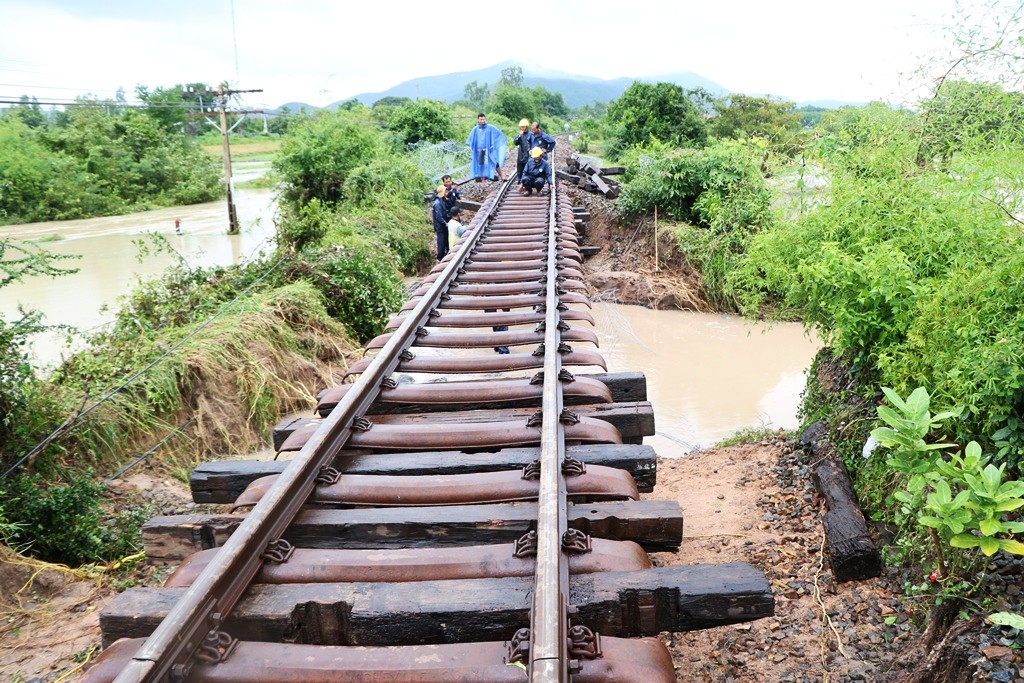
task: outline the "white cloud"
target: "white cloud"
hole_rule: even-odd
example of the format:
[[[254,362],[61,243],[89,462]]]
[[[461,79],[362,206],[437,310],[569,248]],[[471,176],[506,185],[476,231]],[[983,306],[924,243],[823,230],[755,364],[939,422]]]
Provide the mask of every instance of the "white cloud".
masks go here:
[[[273,106],[294,99],[321,105],[367,91],[383,90],[411,77],[477,69],[513,58],[572,73],[608,78],[693,71],[735,91],[772,93],[800,100],[829,98],[855,100],[892,97],[901,93],[900,73],[911,71],[920,56],[940,39],[942,21],[952,10],[952,0],[864,0],[856,5],[804,0],[714,3],[601,0],[511,4],[493,3],[449,6],[444,12],[420,2],[341,3],[324,0],[234,0],[236,35],[232,31],[231,0],[182,0],[175,2],[0,0],[0,95],[72,96],[77,91],[43,91],[41,86],[63,86],[106,95],[121,85],[130,92],[137,83],[153,86],[200,80],[212,83],[228,80],[238,87],[265,89],[248,101]],[[234,34],[237,38],[237,78]]]

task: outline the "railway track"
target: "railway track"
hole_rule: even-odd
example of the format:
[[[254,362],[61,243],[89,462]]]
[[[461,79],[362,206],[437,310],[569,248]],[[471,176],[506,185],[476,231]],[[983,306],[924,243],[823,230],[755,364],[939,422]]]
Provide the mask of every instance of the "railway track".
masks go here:
[[[675,502],[639,500],[653,484],[657,459],[641,438],[653,433],[653,416],[637,374],[573,375],[581,369],[604,369],[588,309],[573,211],[563,192],[524,197],[503,183],[485,204],[456,248],[433,272],[349,372],[355,381],[322,392],[316,418],[281,424],[274,444],[288,460],[207,464],[192,476],[196,502],[235,502],[233,514],[155,518],[143,529],[149,561],[181,563],[163,588],[125,591],[101,616],[105,652],[85,675],[87,683],[161,681],[433,681],[640,682],[675,681],[671,656],[656,634],[758,619],[773,612],[771,592],[763,573],[746,564],[653,567],[646,551],[676,549],[682,541],[682,515]]]

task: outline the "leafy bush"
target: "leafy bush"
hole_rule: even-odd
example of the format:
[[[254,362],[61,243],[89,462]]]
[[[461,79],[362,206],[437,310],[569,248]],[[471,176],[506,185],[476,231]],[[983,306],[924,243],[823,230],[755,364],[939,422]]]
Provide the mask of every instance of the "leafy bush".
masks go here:
[[[380,206],[385,199],[393,200],[398,199],[406,203],[414,204],[420,202],[423,195],[429,188],[426,179],[421,171],[409,157],[393,155],[379,155],[374,158],[352,170],[344,185],[344,192],[353,204],[361,207]]]
[[[1,484],[0,497],[1,514],[16,527],[13,538],[15,545],[25,545],[32,555],[47,561],[75,566],[104,559],[104,531],[100,501],[103,486],[93,480],[91,470],[81,473],[68,473],[65,481],[49,484],[38,475],[20,474]]]
[[[751,147],[736,141],[721,141],[701,150],[676,150],[638,164],[639,169],[631,174],[624,188],[620,204],[628,213],[650,212],[655,206],[667,218],[690,222],[676,227],[679,243],[688,260],[701,271],[709,298],[722,309],[736,309],[739,301],[730,277],[742,261],[752,235],[771,226],[770,196]],[[643,148],[637,153],[642,154],[649,148]]]
[[[820,137],[815,150],[833,170],[864,178],[901,178],[915,171],[914,157],[917,143],[917,123],[913,114],[905,110],[895,109],[883,103],[872,103],[862,107],[845,107],[828,112],[824,116],[818,130]]]
[[[953,425],[957,442],[979,441],[986,450],[1003,440],[994,460],[1019,468],[1022,443],[1017,434],[1024,407],[1024,313],[1024,260],[1018,247],[1020,228],[1006,215],[1020,209],[1024,154],[959,153],[940,171],[918,168],[913,159],[917,141],[903,113],[873,105],[858,112],[841,112],[842,127],[832,119],[820,153],[833,162],[831,187],[826,203],[796,219],[754,236],[739,278],[746,286],[745,310],[755,310],[767,300],[779,302],[783,309],[798,312],[838,354],[849,357],[857,365],[878,367],[881,382],[904,394],[923,383],[929,386],[936,402],[966,407],[964,419]]]
[[[292,128],[283,139],[279,153],[274,162],[274,169],[281,175],[284,185],[283,200],[302,205],[315,198],[331,204],[345,199],[344,184],[350,172],[370,159],[384,147],[379,135],[359,114],[340,111],[323,111]]]
[[[937,574],[942,581],[949,577],[951,562],[945,544],[957,549],[980,548],[987,557],[1000,550],[1024,556],[1024,544],[1013,539],[1011,535],[1024,531],[1024,523],[1004,520],[1005,514],[1024,507],[1024,481],[1004,481],[1005,464],[997,467],[989,463],[976,441],[969,442],[963,453],[955,452],[948,459],[941,456],[940,450],[955,448],[955,443],[927,443],[926,436],[942,427],[942,422],[959,414],[960,409],[933,415],[930,411],[930,398],[924,387],[918,387],[904,400],[889,388],[882,388],[891,406],[878,406],[878,415],[886,425],[872,431],[871,437],[890,451],[886,464],[906,477],[906,488],[892,495],[900,513],[928,529],[938,567]]]
[[[613,130],[614,144],[609,153],[615,159],[629,147],[657,140],[676,146],[703,146],[708,136],[707,127],[703,115],[689,98],[683,88],[671,83],[648,83],[634,82],[621,96],[610,104],[607,111],[607,119]]]
[[[413,101],[393,111],[388,122],[388,127],[397,134],[402,143],[410,144],[421,141],[436,142],[452,139],[454,132],[451,120],[451,112],[445,103],[427,99]]]
[[[0,541],[45,561],[75,566],[87,563],[118,560],[142,550],[141,527],[156,511],[151,505],[127,505],[113,515],[105,511],[103,497],[104,485],[93,478],[92,469],[77,473],[67,471],[60,480],[48,482],[39,474],[19,474],[0,484]]]
[[[1024,95],[1018,92],[1007,92],[995,84],[960,81],[944,81],[934,97],[923,103],[924,117],[918,154],[918,163],[933,160],[945,163],[959,152],[997,149],[1005,145],[1020,148],[1024,142]]]
[[[325,296],[328,314],[341,322],[352,336],[361,342],[365,342],[380,334],[391,314],[398,309],[406,295],[391,256],[387,251],[334,247],[323,252],[310,263],[316,274],[312,280]]]
[[[710,123],[711,133],[717,137],[738,139],[759,138],[764,140],[774,149],[788,155],[794,154],[799,146],[798,133],[800,126],[800,116],[796,111],[794,103],[769,97],[757,97],[735,93],[716,100],[715,106],[717,113]]]
[[[134,207],[193,203],[212,200],[222,193],[217,166],[196,144],[178,132],[169,132],[144,113],[131,109],[107,108],[97,101],[95,106],[72,107],[53,120],[31,127],[15,114],[0,117],[0,223],[78,218],[123,213]]]

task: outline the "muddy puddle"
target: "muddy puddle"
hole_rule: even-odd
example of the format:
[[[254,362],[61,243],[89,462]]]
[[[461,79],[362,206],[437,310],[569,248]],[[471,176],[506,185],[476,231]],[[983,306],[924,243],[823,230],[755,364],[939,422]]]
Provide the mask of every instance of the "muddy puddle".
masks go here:
[[[682,311],[665,311],[597,302],[593,310],[602,352],[611,372],[643,370],[647,378],[648,396],[654,408],[657,436],[644,438],[662,457],[679,457],[688,452],[711,445],[743,429],[794,428],[799,425],[796,413],[805,380],[805,373],[821,343],[815,338],[806,336],[801,325],[790,322],[766,327],[738,317]]]

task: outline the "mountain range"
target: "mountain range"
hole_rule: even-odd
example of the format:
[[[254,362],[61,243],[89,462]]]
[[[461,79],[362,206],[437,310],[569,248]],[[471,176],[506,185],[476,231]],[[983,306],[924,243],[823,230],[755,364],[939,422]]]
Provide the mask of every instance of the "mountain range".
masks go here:
[[[345,102],[355,99],[368,106],[385,97],[425,98],[452,102],[463,99],[465,86],[474,81],[479,85],[488,84],[493,89],[499,80],[503,69],[519,66],[522,70],[524,87],[542,86],[550,92],[561,93],[567,105],[574,108],[600,102],[609,102],[617,98],[635,81],[674,83],[686,89],[702,88],[716,96],[729,94],[729,90],[707,78],[693,72],[679,72],[648,78],[621,77],[614,79],[602,79],[527,66],[514,61],[507,61],[485,68],[410,79],[383,91],[361,93],[327,105],[326,109],[335,109]],[[287,106],[292,112],[304,109],[311,111],[319,108],[302,102],[290,102],[277,109]],[[850,103],[833,101],[815,101],[801,103],[830,108]]]

